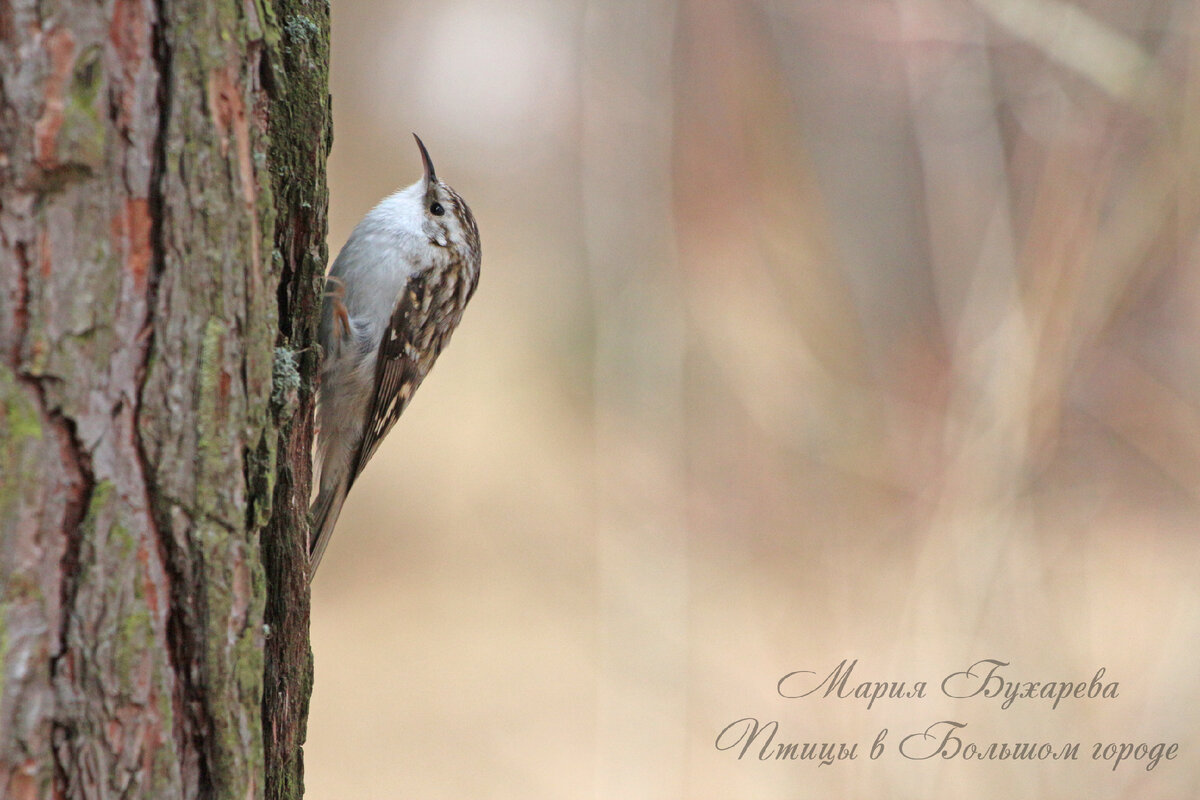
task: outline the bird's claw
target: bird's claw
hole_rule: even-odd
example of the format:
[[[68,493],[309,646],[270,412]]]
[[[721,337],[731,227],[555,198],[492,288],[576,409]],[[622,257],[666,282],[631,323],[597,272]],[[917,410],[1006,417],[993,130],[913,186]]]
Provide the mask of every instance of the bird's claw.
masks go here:
[[[332,310],[335,338],[340,341],[350,335],[350,324],[348,311],[344,303],[346,289],[344,281],[335,276],[326,276],[326,286],[332,285],[332,289],[328,289],[325,296],[332,299]]]

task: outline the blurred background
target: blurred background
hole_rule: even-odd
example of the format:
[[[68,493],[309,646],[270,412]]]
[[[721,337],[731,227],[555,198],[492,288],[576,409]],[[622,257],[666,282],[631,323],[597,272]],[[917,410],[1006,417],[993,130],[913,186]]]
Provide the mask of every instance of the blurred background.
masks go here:
[[[305,775],[311,798],[930,798],[1189,798],[1199,796],[1200,604],[1200,5],[1192,0],[555,0],[333,1],[332,253],[375,201],[421,175],[411,130],[426,141],[440,174],[472,204],[484,243],[483,281],[452,344],[352,493],[313,590],[315,677]],[[946,699],[941,679],[987,657],[1007,662],[1010,681],[1119,681],[1118,698],[1049,702]],[[900,739],[943,719],[965,723],[964,742],[1082,744],[1078,762],[909,761],[895,751]],[[858,744],[854,762],[765,762],[714,746],[724,727],[747,716],[780,723],[775,742]],[[778,679],[800,669],[826,676],[844,659],[858,659],[851,681],[929,681],[925,700],[783,699]],[[1092,761],[1094,742],[1179,743],[1179,757],[1156,766]],[[889,731],[879,760],[867,756],[881,728]]]

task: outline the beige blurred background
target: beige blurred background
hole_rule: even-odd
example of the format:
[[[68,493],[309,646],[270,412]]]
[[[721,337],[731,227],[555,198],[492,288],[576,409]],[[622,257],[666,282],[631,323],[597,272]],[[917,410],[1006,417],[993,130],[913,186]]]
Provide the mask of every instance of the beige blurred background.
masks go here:
[[[664,798],[1191,798],[1200,796],[1200,357],[1200,5],[1194,0],[768,0],[334,2],[331,250],[376,200],[420,176],[411,130],[427,142],[440,175],[472,203],[484,242],[483,282],[453,343],[353,492],[312,591],[316,681],[305,757],[311,798]],[[937,690],[943,678],[987,657],[1012,663],[1004,675],[1018,681],[1119,681],[1118,698],[1047,701],[949,700]],[[1025,763],[902,758],[898,740],[945,719],[966,723],[964,742],[1081,744],[1078,761]],[[832,764],[761,762],[714,746],[721,729],[744,716],[780,723],[775,742],[857,744],[857,759]],[[775,684],[793,670],[828,673],[844,659],[859,659],[850,681],[929,681],[922,700],[782,699]],[[1094,742],[1179,743],[1178,757],[1155,767],[1092,761]],[[881,728],[889,731],[879,760],[867,756]]]

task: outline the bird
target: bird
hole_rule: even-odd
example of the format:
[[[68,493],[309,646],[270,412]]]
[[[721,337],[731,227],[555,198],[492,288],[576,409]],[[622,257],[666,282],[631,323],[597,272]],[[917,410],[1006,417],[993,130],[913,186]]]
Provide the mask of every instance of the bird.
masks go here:
[[[311,507],[312,524],[309,545],[309,580],[315,575],[349,491],[449,341],[478,285],[481,257],[478,227],[471,210],[459,194],[438,177],[425,144],[413,133],[424,169],[420,180],[380,201],[355,227],[329,270],[317,334],[324,356],[320,371],[317,408],[320,474],[318,495]]]

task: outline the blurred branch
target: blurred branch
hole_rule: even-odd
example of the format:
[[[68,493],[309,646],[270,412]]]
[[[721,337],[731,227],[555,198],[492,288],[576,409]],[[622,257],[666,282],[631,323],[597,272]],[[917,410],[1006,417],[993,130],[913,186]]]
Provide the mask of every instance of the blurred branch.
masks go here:
[[[1159,114],[1167,94],[1166,82],[1154,59],[1128,37],[1104,24],[1077,6],[1058,0],[972,0],[988,17],[1014,35],[1037,47],[1054,60],[1086,78],[1112,96],[1154,114]]]
[[[595,405],[596,423],[598,628],[600,677],[597,714],[598,797],[672,797],[686,795],[682,765],[675,756],[684,749],[687,715],[687,554],[683,497],[684,446],[683,413],[684,317],[676,281],[670,196],[671,134],[671,60],[675,11],[673,0],[641,2],[592,2],[587,5],[584,49],[582,161],[585,239],[595,318]]]
[[[1193,498],[1200,499],[1200,412],[1196,406],[1136,362],[1118,353],[1111,353],[1103,362],[1103,380],[1097,390],[1089,393],[1084,401],[1086,408],[1125,443],[1146,458],[1168,481]]]
[[[767,17],[756,7],[729,1],[688,3],[683,7],[677,84],[675,204],[691,326],[722,375],[722,382],[757,426],[781,446],[800,453],[820,452],[820,458],[852,473],[877,478],[882,427],[871,385],[863,332],[817,179],[784,78]]]

